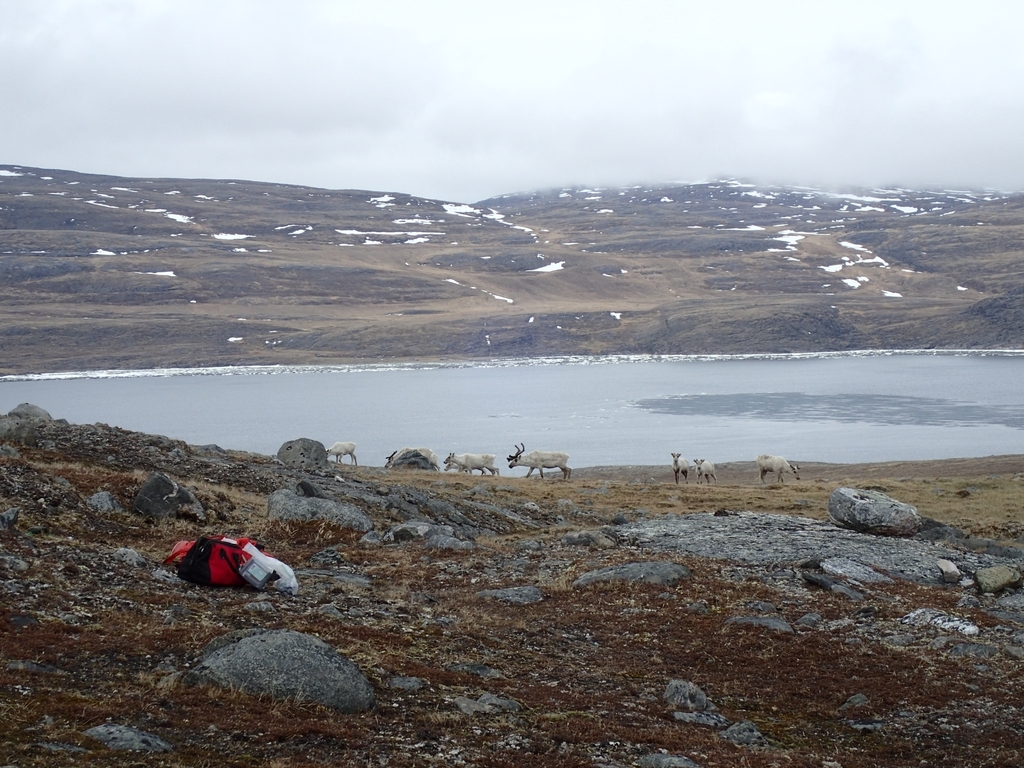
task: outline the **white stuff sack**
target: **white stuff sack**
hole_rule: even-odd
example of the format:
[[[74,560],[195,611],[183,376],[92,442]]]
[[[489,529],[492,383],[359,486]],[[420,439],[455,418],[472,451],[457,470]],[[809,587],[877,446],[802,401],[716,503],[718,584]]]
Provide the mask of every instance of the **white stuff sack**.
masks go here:
[[[296,595],[298,591],[298,583],[294,572],[292,568],[279,560],[266,554],[250,543],[244,546],[243,550],[261,566],[268,571],[275,572],[279,578],[273,582],[275,588],[280,591],[292,595]]]

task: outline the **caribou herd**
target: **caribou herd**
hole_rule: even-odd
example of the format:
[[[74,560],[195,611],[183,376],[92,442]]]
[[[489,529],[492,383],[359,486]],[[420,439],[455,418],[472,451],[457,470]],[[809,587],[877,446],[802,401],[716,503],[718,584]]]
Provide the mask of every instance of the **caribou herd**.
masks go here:
[[[560,469],[564,480],[570,480],[572,471],[568,465],[569,455],[565,452],[533,450],[526,452],[524,443],[515,445],[515,451],[506,457],[509,469],[520,466],[529,468],[525,477],[530,477],[536,469],[543,480],[545,469]],[[718,483],[715,464],[711,461],[703,458],[693,459],[693,467],[681,453],[671,452],[674,481],[678,485],[681,477],[687,484],[692,469],[698,485],[702,482],[709,485]],[[444,461],[444,470],[470,474],[475,470],[481,474],[500,475],[499,469],[493,465],[497,457],[493,454],[450,453]],[[385,468],[411,467],[441,471],[440,463],[436,454],[428,448],[401,448],[386,458]],[[756,460],[760,483],[765,484],[765,476],[774,477],[776,483],[783,483],[785,474],[791,474],[799,481],[799,466],[780,456],[761,453]],[[336,442],[327,450],[328,460],[332,455],[339,464],[342,456],[349,455],[353,466],[358,466],[355,453],[356,444],[352,442]]]

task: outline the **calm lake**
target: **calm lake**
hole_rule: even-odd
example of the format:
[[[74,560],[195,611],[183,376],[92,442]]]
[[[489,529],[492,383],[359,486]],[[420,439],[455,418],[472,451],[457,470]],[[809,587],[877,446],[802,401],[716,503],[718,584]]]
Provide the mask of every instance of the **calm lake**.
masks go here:
[[[237,368],[0,377],[0,414],[28,401],[74,423],[101,423],[222,447],[274,454],[284,441],[307,436],[329,445],[338,440],[355,440],[361,464],[380,466],[392,451],[403,446],[430,447],[443,459],[449,451],[492,453],[503,459],[520,442],[527,448],[568,451],[572,467],[617,464],[668,464],[673,451],[718,462],[753,460],[759,453],[776,453],[796,461],[853,462],[950,458],[1024,453],[1024,353],[994,352],[981,354],[869,353],[747,357],[578,358],[441,365]]]

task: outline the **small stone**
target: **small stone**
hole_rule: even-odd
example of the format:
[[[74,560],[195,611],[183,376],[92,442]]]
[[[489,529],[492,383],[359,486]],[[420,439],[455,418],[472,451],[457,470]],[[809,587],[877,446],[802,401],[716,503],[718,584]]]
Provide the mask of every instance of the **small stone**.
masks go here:
[[[768,741],[752,721],[746,720],[735,723],[720,733],[721,737],[735,744],[747,746],[768,746]]]
[[[10,530],[14,529],[20,514],[20,508],[16,507],[10,508],[0,515],[0,530]]]
[[[482,704],[490,709],[490,711],[516,712],[520,711],[521,707],[515,700],[501,697],[490,693],[485,693],[478,698],[478,703]]]
[[[936,564],[940,571],[943,582],[948,583],[956,583],[961,579],[962,575],[958,567],[952,561],[945,559],[938,559]]]
[[[472,716],[478,714],[488,713],[490,711],[487,706],[477,701],[464,696],[458,696],[453,701],[454,705],[464,714]]]
[[[319,607],[319,612],[324,615],[333,618],[339,619],[345,616],[334,604],[326,604]]]
[[[509,604],[522,605],[539,602],[544,598],[540,589],[534,586],[523,586],[501,589],[487,590],[483,590],[476,593],[478,597],[495,599]]]
[[[758,626],[784,633],[793,633],[794,629],[790,624],[780,617],[776,616],[738,616],[726,619],[725,624]]]
[[[446,667],[450,671],[474,675],[485,679],[505,677],[500,672],[483,664],[475,663],[460,663]]]
[[[151,573],[152,578],[157,581],[168,584],[179,584],[180,580],[177,575],[163,568],[156,568]]]
[[[389,687],[400,690],[411,691],[415,691],[421,689],[425,684],[423,680],[417,677],[409,676],[394,676],[389,679],[388,683]]]
[[[690,681],[679,679],[672,679],[667,685],[663,697],[666,702],[675,706],[680,706],[692,711],[702,711],[708,708],[708,700],[706,695],[699,687]]]
[[[673,718],[678,721],[707,727],[718,728],[724,728],[729,726],[733,722],[719,713],[707,711],[691,712],[678,712],[673,712]]]
[[[863,733],[880,731],[885,724],[883,720],[873,719],[860,719],[858,720],[850,720],[846,721],[847,725],[857,731]]]
[[[244,606],[246,610],[257,612],[273,612],[276,610],[273,604],[268,601],[254,601],[248,603]]]
[[[588,547],[598,549],[604,549],[614,547],[615,543],[612,539],[597,531],[576,531],[564,535],[561,540],[561,544],[565,546],[577,546]]]
[[[886,645],[894,647],[905,647],[911,645],[916,642],[918,638],[914,635],[910,634],[895,634],[883,638],[882,642]]]
[[[995,646],[977,643],[958,643],[949,650],[950,655],[955,656],[967,656],[985,658],[994,656],[998,653],[999,649]]]
[[[822,617],[820,614],[811,612],[804,615],[797,620],[796,625],[805,627],[814,628],[820,625],[822,621]]]
[[[640,768],[700,768],[700,766],[685,756],[665,754],[652,754],[640,758],[636,761],[636,765]]]
[[[88,507],[93,510],[99,512],[123,512],[123,508],[120,503],[113,494],[108,491],[99,491],[88,498],[86,502]]]
[[[106,723],[86,730],[83,734],[101,742],[111,750],[120,751],[137,751],[160,752],[173,751],[173,746],[167,742],[152,734],[127,726]]]
[[[133,549],[127,548],[119,548],[112,554],[113,558],[133,567],[146,567],[147,563],[145,557]]]
[[[859,693],[850,697],[839,707],[839,711],[844,711],[848,709],[864,706],[868,703],[868,699],[866,695]]]

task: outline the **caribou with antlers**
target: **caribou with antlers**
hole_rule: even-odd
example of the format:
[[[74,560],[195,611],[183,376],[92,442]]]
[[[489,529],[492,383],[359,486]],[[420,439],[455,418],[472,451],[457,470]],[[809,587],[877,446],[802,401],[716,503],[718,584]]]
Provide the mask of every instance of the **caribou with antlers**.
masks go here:
[[[535,469],[539,470],[540,476],[543,480],[543,469],[559,468],[562,472],[564,481],[570,479],[572,469],[568,467],[569,455],[563,452],[541,451],[535,450],[524,454],[525,444],[515,446],[517,452],[507,457],[509,469],[519,466],[525,466],[529,468],[526,477],[530,476]]]

